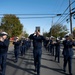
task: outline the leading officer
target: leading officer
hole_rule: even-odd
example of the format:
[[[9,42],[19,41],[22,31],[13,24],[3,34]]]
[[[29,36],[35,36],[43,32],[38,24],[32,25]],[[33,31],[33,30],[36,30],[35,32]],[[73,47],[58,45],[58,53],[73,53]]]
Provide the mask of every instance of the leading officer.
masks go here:
[[[37,75],[40,75],[40,69],[41,61],[42,49],[42,41],[46,40],[45,39],[41,34],[40,36],[40,30],[36,30],[36,32],[35,33],[30,35],[29,37],[32,41],[33,39],[33,51],[34,61],[35,71],[37,71]]]

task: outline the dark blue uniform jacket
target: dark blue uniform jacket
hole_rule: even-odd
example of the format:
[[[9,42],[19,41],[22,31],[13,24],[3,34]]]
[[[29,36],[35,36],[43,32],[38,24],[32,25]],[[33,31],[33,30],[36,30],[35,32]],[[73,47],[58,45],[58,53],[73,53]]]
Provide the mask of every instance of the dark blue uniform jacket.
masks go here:
[[[37,49],[41,49],[42,47],[42,41],[45,41],[45,38],[41,35],[37,36],[37,35],[32,34],[28,37],[33,40],[33,44],[34,50],[36,48]]]
[[[75,45],[75,43],[71,41],[66,40],[64,41],[63,42],[64,47],[63,51],[63,55],[72,56],[73,54],[73,50],[72,46]]]
[[[10,40],[6,39],[2,42],[0,40],[0,54],[5,53],[8,51],[9,41]]]
[[[20,41],[16,41],[18,42],[13,42],[14,45],[14,49],[19,49],[20,43]]]

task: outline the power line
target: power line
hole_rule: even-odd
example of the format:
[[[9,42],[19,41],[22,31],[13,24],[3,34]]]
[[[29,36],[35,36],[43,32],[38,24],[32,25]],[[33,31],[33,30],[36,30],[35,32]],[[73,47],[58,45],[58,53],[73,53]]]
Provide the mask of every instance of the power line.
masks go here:
[[[53,9],[57,11],[58,7],[60,1],[59,0],[55,0],[56,2],[55,1],[56,9]]]
[[[23,19],[30,19],[41,18],[52,18],[54,16],[45,16],[41,17],[18,17],[16,18]],[[2,17],[0,17],[0,18],[4,18]],[[13,16],[12,19],[14,19]]]
[[[58,20],[55,22],[57,23],[65,13],[68,9],[70,6],[71,5],[75,2],[75,0],[65,9],[65,10]]]
[[[22,19],[33,19],[42,18],[40,19],[45,18],[53,18],[55,16],[32,16],[28,17],[30,16],[26,17],[28,16],[24,17],[26,16],[22,17],[18,17],[17,15],[17,18]],[[0,17],[0,18],[4,18],[2,17]],[[13,16],[12,19],[14,19]],[[56,14],[59,15],[61,14]]]
[[[57,15],[57,14],[12,14],[12,15],[21,15],[21,16],[24,16],[25,15],[25,16],[28,16],[29,15],[29,16],[34,16],[37,15],[37,16],[40,16],[40,15]],[[7,14],[0,14],[1,17],[2,15],[7,15]],[[67,15],[67,13],[65,13],[64,15]],[[8,15],[9,15],[9,14]]]
[[[64,3],[65,0],[63,0],[58,10],[59,11]]]
[[[71,14],[69,14],[59,23],[61,23]]]
[[[52,18],[52,16],[46,16],[44,17],[19,17],[19,19],[33,19],[44,18]]]

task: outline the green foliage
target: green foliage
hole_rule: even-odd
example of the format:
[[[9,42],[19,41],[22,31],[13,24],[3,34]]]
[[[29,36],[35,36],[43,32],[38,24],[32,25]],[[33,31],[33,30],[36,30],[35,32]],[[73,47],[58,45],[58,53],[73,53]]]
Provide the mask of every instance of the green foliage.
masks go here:
[[[49,32],[44,32],[43,35],[48,37],[52,36],[57,37],[62,37],[60,38],[64,37],[64,35],[68,33],[68,31],[66,25],[62,26],[64,25],[59,24],[55,24],[50,28]]]
[[[3,31],[6,31],[9,35],[10,37],[14,36],[18,36],[22,33],[23,27],[23,26],[20,22],[19,18],[14,15],[8,14],[4,15],[4,16],[1,21],[1,29],[2,27]]]
[[[43,36],[48,37],[49,37],[49,33],[48,32],[44,32],[43,35]]]
[[[29,35],[28,34],[25,30],[22,35],[23,36],[26,38],[28,38]]]
[[[73,30],[73,35],[75,39],[75,30]]]
[[[29,35],[26,33],[25,36],[27,39]]]
[[[64,37],[64,35],[68,33],[68,30],[65,24],[64,26],[60,24],[54,24],[51,28],[49,34],[50,32],[52,36],[57,37]]]

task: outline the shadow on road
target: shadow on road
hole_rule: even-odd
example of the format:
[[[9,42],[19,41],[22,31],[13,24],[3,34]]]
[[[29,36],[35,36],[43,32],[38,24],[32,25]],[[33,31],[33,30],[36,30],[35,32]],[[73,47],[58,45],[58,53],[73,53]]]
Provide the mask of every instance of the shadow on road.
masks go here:
[[[13,57],[9,58],[11,57],[8,57],[7,60],[7,66],[12,67],[10,68],[14,68],[14,69],[11,74],[12,75],[18,75],[16,74],[20,71],[18,70],[22,70],[24,75],[27,73],[29,75],[36,75],[34,71],[35,70],[31,68],[32,66],[33,65],[34,65],[33,61],[32,63],[33,59],[32,57],[31,59],[32,55],[33,52],[30,51],[26,53],[25,56],[19,56],[19,58],[20,62],[16,63],[13,63],[14,61]],[[8,55],[12,55],[13,56],[13,51],[12,51],[8,53]],[[23,66],[22,67],[22,65],[23,65]],[[8,69],[7,68],[7,70],[8,70]]]
[[[29,59],[28,57],[28,59],[24,57],[19,57],[20,59],[27,60],[34,61],[34,59]],[[25,56],[26,56],[26,55],[25,54]]]
[[[16,75],[16,71],[19,70],[19,69],[29,73],[34,75],[36,74],[30,71],[34,71],[34,69],[30,69],[21,67],[10,62],[7,62],[7,65],[12,67],[16,69],[12,75]],[[28,64],[30,64],[29,62]]]
[[[50,61],[55,62],[55,60],[51,59],[42,58],[42,60]]]
[[[52,70],[60,73],[65,74],[63,70],[61,69],[56,68],[52,68],[42,65],[40,66],[43,68],[44,68]],[[67,74],[66,73],[66,75],[67,75]]]

